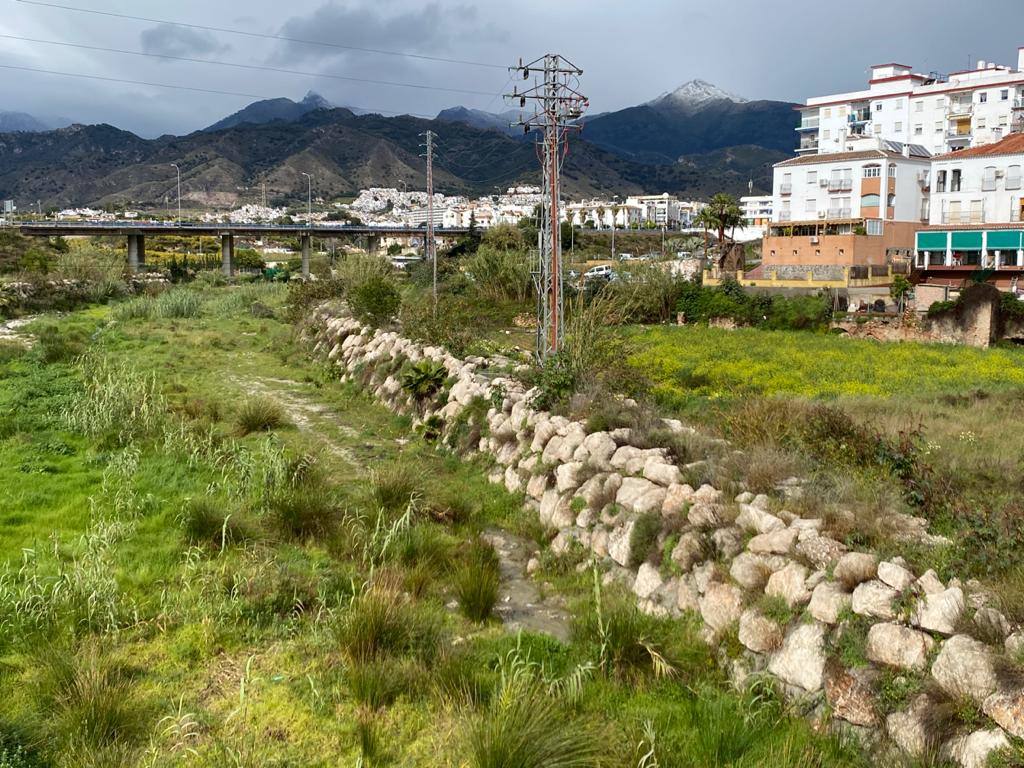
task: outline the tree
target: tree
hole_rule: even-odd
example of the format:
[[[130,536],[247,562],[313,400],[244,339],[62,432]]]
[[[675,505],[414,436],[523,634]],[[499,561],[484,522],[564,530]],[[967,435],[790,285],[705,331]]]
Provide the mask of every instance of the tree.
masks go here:
[[[475,213],[475,209],[473,209],[470,216],[468,236],[471,238],[475,237],[477,234],[477,223]]]
[[[704,254],[706,255],[709,247],[708,234],[709,229],[716,226],[716,222],[709,208],[705,207],[700,210],[694,220],[694,222],[702,227],[704,239]]]
[[[738,202],[733,196],[726,193],[719,193],[714,195],[705,210],[709,212],[710,221],[717,230],[719,246],[723,244],[726,230],[733,229],[743,222],[743,214]]]
[[[902,311],[906,295],[911,291],[912,287],[911,283],[904,275],[898,274],[893,277],[893,281],[890,287],[890,296],[896,302],[898,307]]]

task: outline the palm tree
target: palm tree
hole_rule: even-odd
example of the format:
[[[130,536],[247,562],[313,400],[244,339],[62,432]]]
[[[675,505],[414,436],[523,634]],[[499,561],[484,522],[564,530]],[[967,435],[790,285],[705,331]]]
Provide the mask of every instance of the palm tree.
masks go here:
[[[732,196],[726,193],[717,193],[711,200],[705,211],[709,211],[709,215],[718,233],[718,239],[720,247],[724,240],[726,229],[733,229],[743,222],[743,214],[737,200]]]
[[[704,254],[707,255],[709,246],[708,237],[708,232],[710,228],[716,226],[716,222],[711,213],[709,207],[703,207],[694,219],[694,222],[702,227],[704,238]]]

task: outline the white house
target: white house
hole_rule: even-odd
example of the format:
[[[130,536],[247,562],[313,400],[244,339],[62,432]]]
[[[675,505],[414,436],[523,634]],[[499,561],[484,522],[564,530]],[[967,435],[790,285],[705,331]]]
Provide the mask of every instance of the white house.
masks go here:
[[[1014,134],[999,142],[936,157],[932,162],[931,183],[932,202],[929,223],[933,225],[960,225],[1020,222],[1024,205],[1024,134]]]
[[[1024,47],[1018,50],[1017,68],[979,60],[975,68],[943,75],[915,73],[909,65],[889,63],[872,66],[868,87],[864,90],[810,98],[800,110],[802,118],[797,130],[800,136],[798,153],[826,153],[848,151],[848,142],[864,136],[922,145],[935,154],[996,142],[1008,134],[1012,126],[1024,122]]]
[[[765,227],[772,221],[773,203],[774,199],[772,195],[764,195],[760,196],[744,196],[740,198],[740,204],[743,214],[744,223],[746,227]]]

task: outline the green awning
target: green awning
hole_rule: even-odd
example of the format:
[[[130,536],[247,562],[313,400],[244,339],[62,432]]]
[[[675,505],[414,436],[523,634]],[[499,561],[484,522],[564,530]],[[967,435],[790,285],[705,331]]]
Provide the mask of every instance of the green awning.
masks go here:
[[[952,242],[951,246],[953,250],[982,250],[983,240],[982,231],[965,231],[961,232],[952,232]]]
[[[1020,249],[1022,232],[1018,230],[998,230],[987,232],[987,248],[990,250],[1016,250]]]
[[[937,251],[946,252],[948,232],[917,232],[917,250],[922,251]]]

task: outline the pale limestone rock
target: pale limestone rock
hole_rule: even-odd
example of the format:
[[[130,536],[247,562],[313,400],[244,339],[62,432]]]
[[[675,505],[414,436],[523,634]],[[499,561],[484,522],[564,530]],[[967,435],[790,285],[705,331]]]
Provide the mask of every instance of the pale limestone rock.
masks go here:
[[[942,756],[955,761],[963,768],[985,768],[988,764],[990,754],[1008,748],[1010,743],[1003,730],[997,729],[979,730],[967,735],[956,737],[946,743],[941,751]]]
[[[737,527],[731,526],[724,528],[720,528],[714,531],[711,535],[711,540],[719,557],[726,559],[733,558],[743,551],[743,539],[741,530]]]
[[[770,499],[766,494],[760,493],[755,496],[751,501],[751,505],[766,511],[770,509]]]
[[[663,516],[670,516],[682,513],[691,500],[694,492],[692,488],[686,484],[673,484],[668,487],[662,510]]]
[[[759,534],[769,533],[783,529],[787,526],[781,519],[752,505],[741,505],[739,514],[736,519],[736,524],[748,532]]]
[[[792,550],[797,538],[797,531],[790,529],[786,529],[754,536],[748,543],[747,548],[750,552],[760,554],[787,554]]]
[[[914,617],[914,623],[927,630],[951,636],[956,630],[960,617],[964,610],[965,604],[963,592],[959,587],[952,587],[942,592],[925,594],[918,603]]]
[[[920,671],[927,669],[928,655],[934,646],[934,640],[927,634],[894,623],[880,623],[872,626],[867,634],[866,655],[868,659],[876,663],[903,669]]]
[[[703,501],[714,504],[719,504],[722,500],[722,493],[709,484],[703,484],[694,493],[694,501]]]
[[[806,585],[808,571],[806,567],[798,563],[792,562],[770,576],[765,589],[765,594],[771,597],[781,597],[789,607],[801,606],[809,602],[811,595]]]
[[[527,484],[526,489],[527,495],[536,500],[540,501],[548,490],[549,478],[546,474],[544,475],[535,475],[531,477]]]
[[[680,578],[678,585],[677,600],[677,608],[681,611],[688,611],[696,613],[700,612],[699,595],[693,577],[687,574]]]
[[[583,464],[579,462],[568,462],[570,463],[561,464],[555,469],[556,489],[559,493],[564,493],[576,490],[580,485],[580,475],[583,468]]]
[[[796,625],[786,637],[780,650],[771,656],[768,666],[768,671],[789,685],[797,686],[811,693],[822,688],[825,662],[824,642],[825,634],[824,625],[814,622]]]
[[[895,590],[879,581],[875,580],[862,583],[856,587],[852,594],[851,607],[854,612],[861,615],[890,620],[896,618],[893,603],[898,594]]]
[[[541,499],[539,513],[539,519],[542,525],[552,528],[560,529],[572,525],[575,519],[575,514],[571,508],[571,497],[565,494],[560,494],[554,489],[547,490]]]
[[[733,559],[730,565],[730,576],[741,586],[747,590],[763,590],[771,575],[785,566],[787,561],[783,557],[759,555],[748,552],[742,552]]]
[[[908,589],[914,584],[915,578],[912,572],[903,566],[892,561],[884,561],[878,564],[877,573],[878,579],[899,592],[903,592]]]
[[[720,525],[722,521],[720,508],[718,504],[697,500],[692,505],[688,511],[687,520],[690,524],[700,528],[711,528]]]
[[[826,569],[834,565],[846,551],[846,547],[839,542],[829,537],[823,536],[809,532],[800,534],[798,542],[795,547],[796,553],[809,561],[817,568]]]
[[[599,501],[603,506],[603,502],[608,498],[605,494],[605,483],[609,476],[607,473],[599,473],[592,476],[583,483],[576,492],[576,496],[583,499],[588,508],[592,508],[598,511]]]
[[[650,511],[655,508],[651,506],[656,498],[661,497],[656,507],[659,511],[664,499],[665,490],[648,480],[634,477],[624,477],[616,495],[615,501],[620,506],[629,511],[639,513]]]
[[[748,609],[741,614],[739,621],[739,629],[738,638],[740,643],[749,650],[758,653],[765,654],[770,653],[778,649],[782,643],[782,631],[777,623],[767,618],[754,609]]]
[[[699,600],[699,607],[702,618],[708,627],[717,634],[725,630],[734,622],[738,620],[742,611],[742,593],[738,588],[730,584],[714,583],[709,583],[703,595]]]
[[[929,730],[929,713],[933,705],[927,695],[923,694],[915,699],[907,710],[890,714],[886,721],[887,730],[894,743],[904,752],[913,757],[919,757],[931,749],[934,745],[932,736]]]
[[[667,488],[674,484],[677,485],[681,483],[682,477],[681,473],[678,467],[669,463],[663,459],[653,458],[652,456],[645,464],[643,470],[643,476],[647,479],[652,481]]]
[[[553,459],[558,462],[566,463],[573,460],[573,456],[577,448],[581,446],[587,435],[582,424],[573,421],[567,428],[558,448],[557,452],[553,452]]]
[[[1020,659],[1024,659],[1024,632],[1014,632],[1007,637],[1004,646],[1007,653],[1012,657]]]
[[[652,597],[663,585],[663,581],[660,575],[658,568],[651,564],[644,562],[639,568],[636,579],[633,586],[633,591],[640,599],[647,599]]]
[[[748,491],[744,491],[739,494],[735,497],[735,501],[739,504],[749,504],[755,497],[753,493]]]
[[[846,670],[837,665],[825,667],[824,684],[826,698],[834,716],[858,726],[867,727],[877,726],[879,721],[875,703],[874,671],[864,668]]]
[[[710,584],[722,581],[715,562],[707,562],[692,569],[691,573],[699,593],[704,594],[707,590]]]
[[[653,457],[663,457],[663,452],[658,449],[640,449],[627,445],[618,448],[611,458],[610,463],[613,468],[627,475],[640,474],[648,460]]]
[[[549,419],[545,419],[537,422],[534,427],[534,433],[530,448],[531,452],[540,454],[544,451],[548,443],[558,432],[558,426]]]
[[[932,666],[932,675],[945,692],[954,697],[967,696],[980,705],[998,689],[998,680],[996,672],[995,657],[986,645],[965,635],[956,635],[945,642]]]
[[[671,553],[671,560],[677,564],[682,571],[688,572],[697,564],[705,559],[706,545],[706,540],[699,532],[691,531],[682,535]]]
[[[591,550],[597,557],[601,558],[609,556],[608,548],[610,541],[610,535],[608,531],[602,528],[598,528],[592,531],[591,540]]]
[[[582,529],[590,529],[595,525],[597,516],[593,509],[586,507],[577,514],[575,522],[576,526]]]
[[[635,523],[632,519],[612,529],[608,537],[608,555],[617,563],[622,566],[628,566],[631,559],[631,548],[630,541]]]
[[[551,551],[556,555],[563,555],[567,553],[577,544],[587,550],[590,545],[591,535],[589,531],[567,528],[560,531],[552,541],[549,546]]]
[[[849,552],[841,557],[834,569],[834,578],[850,590],[864,582],[874,579],[877,572],[877,557],[873,554],[854,552]]]
[[[926,594],[932,594],[944,591],[945,587],[938,578],[934,570],[929,569],[917,579],[917,583],[921,590]]]
[[[1011,692],[1002,691],[994,693],[985,699],[982,708],[984,713],[1013,736],[1024,739],[1024,690],[1018,690]]]
[[[506,468],[504,475],[504,482],[506,489],[509,493],[520,493],[524,488],[524,482],[518,470],[512,466]]]
[[[586,454],[588,463],[604,472],[612,470],[611,458],[617,449],[616,443],[607,432],[594,432],[585,437],[580,447]]]
[[[851,595],[844,590],[840,584],[825,581],[821,583],[814,588],[809,606],[809,611],[812,616],[819,621],[832,625],[837,624],[839,615],[842,611],[851,605]]]

